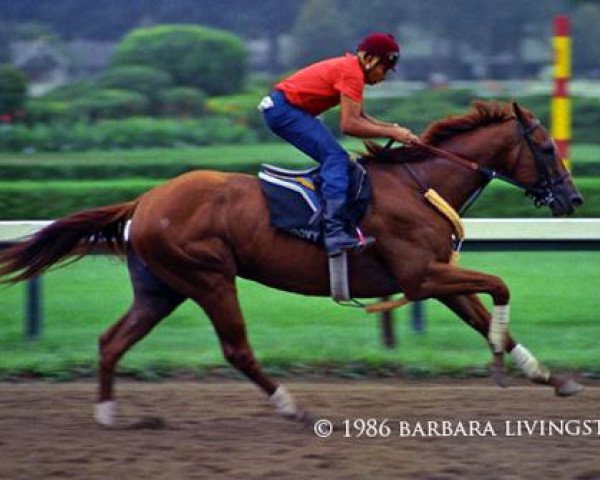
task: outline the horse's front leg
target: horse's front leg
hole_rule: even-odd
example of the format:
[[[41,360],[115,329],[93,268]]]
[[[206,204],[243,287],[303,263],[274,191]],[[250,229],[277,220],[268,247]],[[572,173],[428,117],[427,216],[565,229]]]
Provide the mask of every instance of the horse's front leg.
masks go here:
[[[568,396],[578,393],[583,387],[568,377],[551,373],[530,351],[521,344],[517,343],[507,330],[506,336],[505,351],[511,355],[513,361],[532,382],[553,386],[557,396]],[[488,334],[491,315],[487,309],[476,295],[461,295],[457,296],[443,297],[437,299],[453,311],[462,319],[486,338]]]
[[[489,294],[492,298],[494,306],[492,315],[488,322],[486,335],[493,352],[492,373],[495,381],[502,386],[506,385],[504,366],[503,353],[508,346],[507,334],[509,319],[509,302],[510,294],[507,286],[499,277],[461,268],[443,262],[431,262],[417,275],[411,274],[399,279],[406,296],[412,300],[416,300],[482,293]]]

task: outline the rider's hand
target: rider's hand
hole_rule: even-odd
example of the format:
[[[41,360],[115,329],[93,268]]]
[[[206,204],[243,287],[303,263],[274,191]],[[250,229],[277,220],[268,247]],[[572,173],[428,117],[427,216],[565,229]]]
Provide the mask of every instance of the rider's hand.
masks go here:
[[[394,133],[392,137],[394,140],[408,145],[420,142],[420,138],[411,131],[410,129],[394,124]]]

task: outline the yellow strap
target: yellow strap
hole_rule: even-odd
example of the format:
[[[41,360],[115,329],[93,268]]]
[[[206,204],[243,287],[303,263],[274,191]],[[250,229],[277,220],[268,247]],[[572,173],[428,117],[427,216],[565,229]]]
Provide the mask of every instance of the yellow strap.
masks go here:
[[[425,198],[444,216],[450,221],[454,230],[454,234],[459,241],[464,240],[464,227],[461,219],[458,213],[434,190],[430,188],[424,194]]]

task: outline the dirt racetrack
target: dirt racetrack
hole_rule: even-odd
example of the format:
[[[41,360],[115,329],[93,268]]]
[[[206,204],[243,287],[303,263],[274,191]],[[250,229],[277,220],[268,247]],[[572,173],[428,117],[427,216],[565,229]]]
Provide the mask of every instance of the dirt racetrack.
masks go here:
[[[276,416],[261,394],[250,383],[233,381],[219,382],[171,381],[147,383],[120,380],[118,384],[120,429],[101,429],[91,419],[95,385],[92,381],[56,384],[40,382],[0,383],[0,478],[22,480],[68,478],[95,479],[274,479],[278,478],[359,479],[405,478],[410,479],[600,479],[600,384],[588,380],[585,391],[570,399],[556,398],[551,390],[513,379],[511,388],[500,390],[484,378],[471,380],[416,381],[398,380],[316,380],[286,383],[298,402],[311,409],[317,417],[332,420],[339,426],[328,438],[319,438],[312,429]],[[375,429],[365,429],[361,438],[351,422],[347,432],[343,420],[376,419]],[[165,423],[142,429],[126,428],[142,417],[161,417]]]

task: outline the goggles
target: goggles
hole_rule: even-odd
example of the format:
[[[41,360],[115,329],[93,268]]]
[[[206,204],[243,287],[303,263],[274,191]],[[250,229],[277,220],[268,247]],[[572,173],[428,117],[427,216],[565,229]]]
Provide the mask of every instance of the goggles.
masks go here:
[[[382,60],[382,61],[387,67],[392,69],[396,67],[396,65],[398,62],[398,58],[400,58],[400,55],[396,52],[389,52]]]
[[[399,53],[397,52],[389,52],[383,59],[382,57],[382,61],[388,69],[396,70],[395,69],[395,68],[398,62],[399,57]]]

